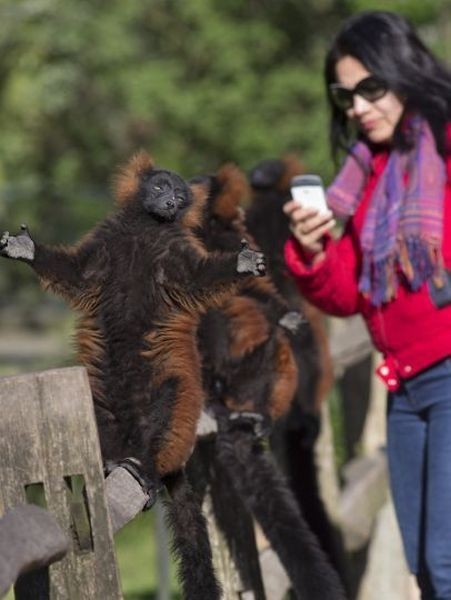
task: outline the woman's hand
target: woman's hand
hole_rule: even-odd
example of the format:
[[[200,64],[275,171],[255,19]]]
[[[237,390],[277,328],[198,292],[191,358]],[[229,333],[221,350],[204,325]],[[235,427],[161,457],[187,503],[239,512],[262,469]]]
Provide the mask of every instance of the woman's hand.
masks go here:
[[[333,228],[336,222],[331,211],[320,214],[317,210],[310,208],[305,208],[297,202],[292,200],[283,205],[283,211],[289,218],[291,231],[302,247],[305,253],[311,257],[311,262],[316,263],[324,257],[324,244],[323,237],[325,233]]]

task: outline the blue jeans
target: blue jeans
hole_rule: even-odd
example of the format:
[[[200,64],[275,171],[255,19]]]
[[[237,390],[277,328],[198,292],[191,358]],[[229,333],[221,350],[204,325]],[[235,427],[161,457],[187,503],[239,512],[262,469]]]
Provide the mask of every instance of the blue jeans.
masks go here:
[[[451,357],[436,364],[403,383],[398,391],[388,393],[387,445],[390,480],[394,503],[408,565],[412,573],[416,574],[423,600],[451,600]]]

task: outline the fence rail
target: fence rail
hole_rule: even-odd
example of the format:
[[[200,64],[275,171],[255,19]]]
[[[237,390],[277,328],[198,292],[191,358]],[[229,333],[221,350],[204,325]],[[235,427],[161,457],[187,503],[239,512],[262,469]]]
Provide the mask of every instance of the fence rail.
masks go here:
[[[16,578],[21,572],[29,572],[30,565],[45,567],[17,579],[15,599],[48,598],[54,600],[103,598],[122,599],[114,552],[112,534],[140,512],[147,499],[136,481],[124,469],[117,469],[104,481],[89,387],[84,369],[74,367],[3,378],[0,388],[0,406],[3,417],[0,426],[0,452],[3,458],[0,473],[0,554],[4,556],[5,539],[9,538],[15,512],[28,502],[38,503],[54,521],[47,524],[56,544],[59,532],[64,532],[70,542],[66,555],[61,560],[63,543],[55,554],[44,544],[44,552],[32,558],[18,547],[7,567],[8,575],[0,568],[0,594],[4,592],[5,582]],[[350,460],[341,474],[337,472],[332,431],[328,406],[323,407],[322,433],[317,444],[317,457],[324,501],[331,517],[342,533],[349,554],[368,547],[368,560],[354,597],[358,600],[375,600],[382,597],[395,600],[415,600],[418,596],[407,573],[388,491],[386,461],[384,451],[384,391],[374,379],[369,379],[370,401],[360,443],[361,452]],[[372,355],[371,342],[360,318],[331,321],[330,346],[337,381]],[[212,546],[216,563],[227,582],[225,600],[254,597],[251,590],[244,590],[226,545],[222,543],[206,496],[205,507],[212,537],[220,541]],[[266,546],[260,553],[260,564],[267,597],[276,600],[274,589],[279,589],[280,597],[289,583],[276,557]],[[209,415],[202,415],[198,435],[214,435],[215,423]],[[41,586],[40,596],[33,595],[36,584]],[[45,584],[49,588],[46,596],[41,593]],[[382,557],[391,556],[390,566]]]

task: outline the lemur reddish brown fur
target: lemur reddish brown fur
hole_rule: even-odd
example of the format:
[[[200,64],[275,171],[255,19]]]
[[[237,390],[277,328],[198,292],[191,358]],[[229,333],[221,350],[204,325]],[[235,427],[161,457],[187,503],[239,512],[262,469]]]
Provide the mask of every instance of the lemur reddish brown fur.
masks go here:
[[[290,198],[290,182],[292,177],[305,172],[305,167],[296,155],[287,155],[281,159],[265,160],[256,165],[249,174],[249,182],[252,189],[251,200],[246,209],[246,225],[256,242],[265,254],[269,275],[291,310],[302,310],[310,327],[305,327],[292,340],[297,365],[301,374],[290,413],[276,424],[271,439],[271,445],[286,474],[304,515],[334,564],[346,581],[346,558],[340,532],[335,529],[326,512],[320,494],[314,445],[320,429],[321,407],[332,385],[334,376],[324,315],[302,297],[293,278],[289,275],[285,265],[283,250],[285,242],[291,234],[287,217],[283,211],[283,206]]]
[[[224,299],[224,295],[234,290],[237,282],[250,274],[261,275],[264,270],[263,256],[238,243],[229,253],[209,254],[192,231],[200,222],[205,194],[200,187],[190,187],[177,174],[155,167],[150,156],[141,151],[120,171],[115,182],[117,210],[98,225],[73,248],[54,248],[34,242],[25,228],[17,237],[5,232],[0,240],[0,254],[29,263],[39,276],[44,286],[66,298],[82,314],[77,333],[79,359],[87,368],[91,384],[103,458],[109,463],[120,464],[132,471],[153,498],[160,479],[167,485],[172,499],[169,512],[174,534],[174,544],[180,558],[180,569],[185,598],[219,599],[220,593],[213,571],[209,542],[200,507],[183,476],[183,468],[195,444],[197,423],[204,399],[196,335],[200,314]]]
[[[204,361],[212,360],[215,351],[215,326],[206,325],[215,310],[220,310],[227,320],[227,359],[231,364],[243,361],[257,349],[269,342],[273,344],[271,365],[262,365],[263,370],[267,369],[268,373],[261,372],[260,377],[269,377],[267,394],[261,395],[253,393],[250,389],[242,395],[238,394],[234,397],[227,392],[223,399],[224,404],[231,410],[260,411],[273,421],[289,410],[296,389],[298,373],[290,343],[285,330],[278,326],[278,321],[288,310],[286,303],[278,293],[273,283],[268,276],[249,279],[240,283],[235,294],[228,296],[219,308],[210,310],[210,314],[203,318],[201,343],[207,344],[210,349]],[[242,203],[249,196],[250,191],[244,175],[235,165],[227,164],[222,167],[215,176],[207,210],[209,223],[201,232],[201,239],[209,251],[230,251],[238,239],[247,238],[251,246],[255,244],[244,225]],[[206,338],[212,338],[211,346]]]
[[[208,465],[203,471],[210,474],[213,498],[216,476],[211,473],[222,473],[233,487],[229,497],[236,510],[247,510],[260,524],[273,549],[278,555],[290,578],[297,597],[313,600],[336,600],[345,598],[338,578],[300,512],[295,499],[268,449],[261,441],[269,435],[272,424],[288,413],[303,373],[298,371],[292,344],[299,329],[307,326],[298,316],[289,312],[287,304],[279,294],[270,278],[266,277],[241,282],[235,294],[225,299],[222,305],[208,310],[200,321],[199,339],[204,369],[204,382],[209,392],[208,405],[218,420],[218,432],[212,453],[207,440],[198,446],[195,458]],[[226,165],[210,178],[210,191],[204,228],[198,232],[209,251],[228,251],[245,235],[253,245],[244,226],[241,204],[251,193],[243,175],[234,165]],[[224,532],[227,539],[235,538],[230,547],[236,548],[240,537],[228,529]]]

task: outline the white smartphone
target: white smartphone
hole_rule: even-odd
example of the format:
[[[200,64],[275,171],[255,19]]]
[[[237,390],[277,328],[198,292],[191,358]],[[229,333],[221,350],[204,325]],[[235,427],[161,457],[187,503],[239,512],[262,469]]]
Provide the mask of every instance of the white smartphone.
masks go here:
[[[327,205],[325,193],[321,177],[317,175],[306,174],[296,176],[291,179],[290,187],[292,196],[295,201],[300,203],[304,207],[315,208],[321,215],[329,210]]]

